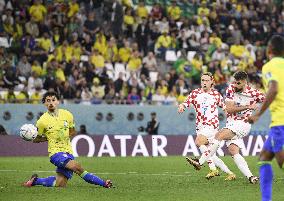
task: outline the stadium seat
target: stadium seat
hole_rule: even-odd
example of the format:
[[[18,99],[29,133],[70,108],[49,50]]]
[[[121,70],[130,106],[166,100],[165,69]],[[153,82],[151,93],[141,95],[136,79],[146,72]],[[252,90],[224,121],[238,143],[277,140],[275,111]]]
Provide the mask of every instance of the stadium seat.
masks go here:
[[[114,79],[115,75],[114,76],[114,71],[113,64],[111,63],[105,63],[106,70],[109,77],[109,78]]]
[[[156,82],[158,78],[158,72],[153,72],[155,71],[149,73],[149,75],[150,79],[152,83]]]
[[[192,60],[196,53],[196,51],[188,51],[187,56],[187,58],[190,62]]]
[[[5,37],[0,37],[0,47],[2,47],[9,48],[10,46],[10,45],[7,38]]]
[[[80,57],[80,61],[84,61],[85,62],[89,61],[89,56],[87,55],[81,55]]]
[[[166,62],[175,62],[177,60],[177,56],[175,51],[173,50],[167,50],[166,53],[165,58]]]
[[[125,73],[126,72],[125,65],[122,63],[116,63],[114,67],[114,74],[115,80],[119,77],[119,73],[121,72]]]

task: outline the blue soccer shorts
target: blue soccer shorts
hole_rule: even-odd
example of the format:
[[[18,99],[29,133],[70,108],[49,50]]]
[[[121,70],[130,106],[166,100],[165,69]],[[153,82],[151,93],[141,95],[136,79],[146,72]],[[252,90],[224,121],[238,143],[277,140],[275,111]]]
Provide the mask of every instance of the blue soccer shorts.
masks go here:
[[[64,152],[58,152],[50,157],[50,162],[56,166],[57,167],[56,172],[59,173],[63,174],[67,179],[71,179],[73,175],[73,171],[66,168],[65,167],[67,163],[71,160],[74,160],[74,156],[71,154]]]
[[[277,153],[283,150],[284,150],[284,126],[275,126],[270,128],[269,135],[268,139],[265,141],[263,149],[272,153]]]

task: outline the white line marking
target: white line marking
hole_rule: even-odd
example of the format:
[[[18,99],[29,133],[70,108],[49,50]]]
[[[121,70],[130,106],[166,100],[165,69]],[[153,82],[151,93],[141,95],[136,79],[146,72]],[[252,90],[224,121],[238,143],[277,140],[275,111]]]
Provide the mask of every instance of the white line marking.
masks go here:
[[[184,177],[188,176],[193,177],[200,177],[200,175],[199,174],[193,175],[188,174],[188,172],[185,172],[185,174],[181,173],[180,174],[176,174],[176,172],[158,173],[147,173],[129,172],[95,172],[95,174],[100,175],[133,175],[150,176],[165,176],[180,177]],[[28,170],[1,170],[0,168],[0,173],[3,172],[21,172],[36,173],[55,173],[55,171],[43,170],[32,170],[34,171]]]
[[[193,175],[190,174],[188,174],[192,172],[186,172],[178,174],[176,174],[177,172],[156,173],[147,173],[129,172],[95,172],[95,174],[100,175],[129,175],[134,176],[132,175],[151,176],[161,176],[180,177],[203,177],[202,175],[198,173]],[[17,172],[40,173],[55,173],[55,171],[45,170],[7,170],[1,170],[0,168],[0,173],[3,172]],[[225,178],[227,174],[223,173],[223,175],[217,177]],[[284,180],[284,178],[276,178],[276,180]],[[238,178],[244,179],[242,177],[242,176]]]

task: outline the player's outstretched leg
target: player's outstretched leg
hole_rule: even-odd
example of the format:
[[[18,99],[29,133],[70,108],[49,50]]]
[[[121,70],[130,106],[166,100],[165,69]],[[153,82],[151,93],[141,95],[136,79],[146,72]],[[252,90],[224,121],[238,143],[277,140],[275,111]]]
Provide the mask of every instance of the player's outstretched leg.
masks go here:
[[[87,182],[91,184],[98,185],[99,185],[106,188],[110,188],[112,187],[112,183],[111,180],[105,180],[105,181],[97,176],[84,170],[79,163],[78,164],[75,160],[71,160],[66,164],[66,168],[67,168],[73,171],[77,174],[83,179]]]
[[[258,182],[258,177],[254,176],[253,175],[249,168],[247,163],[243,156],[239,154],[240,149],[238,145],[233,143],[231,143],[228,147],[228,149],[235,163],[239,169],[243,174],[245,176],[246,176],[250,183],[255,184]]]
[[[86,181],[87,182],[91,184],[99,185],[104,187],[106,188],[110,188],[112,187],[112,183],[111,180],[107,180],[105,181],[100,178],[97,176],[93,174],[86,171],[82,171],[84,172],[81,174],[80,173],[80,177]]]
[[[46,178],[38,178],[38,175],[37,174],[33,174],[29,180],[24,183],[23,182],[23,186],[27,187],[31,187],[37,185],[41,185],[47,187],[54,187],[56,183],[56,178],[55,176],[51,176]]]

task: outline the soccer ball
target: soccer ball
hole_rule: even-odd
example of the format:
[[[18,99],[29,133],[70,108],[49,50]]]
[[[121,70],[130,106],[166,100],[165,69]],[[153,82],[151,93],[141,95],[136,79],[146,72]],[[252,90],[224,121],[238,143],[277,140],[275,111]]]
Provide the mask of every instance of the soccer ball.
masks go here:
[[[37,136],[38,132],[36,127],[32,124],[25,124],[21,126],[20,131],[20,137],[27,141],[31,141],[35,139]]]

